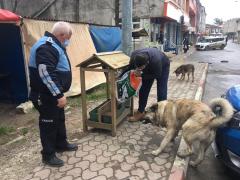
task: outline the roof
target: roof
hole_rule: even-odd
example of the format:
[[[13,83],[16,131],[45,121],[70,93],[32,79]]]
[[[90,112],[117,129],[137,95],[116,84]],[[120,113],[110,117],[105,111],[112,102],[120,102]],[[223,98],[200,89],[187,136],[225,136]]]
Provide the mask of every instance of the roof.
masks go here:
[[[139,29],[134,29],[132,32],[132,37],[139,37],[144,36],[148,36],[148,34],[145,28],[137,28]]]
[[[97,53],[93,54],[90,58],[87,59],[83,62],[76,66],[81,67],[87,67],[92,64],[100,63],[106,66],[110,67],[110,68],[115,70],[126,66],[129,64],[130,59],[131,58],[123,53],[124,52],[119,51],[115,51],[113,52]]]
[[[11,21],[15,22],[20,21],[21,17],[19,15],[15,14],[12,12],[4,9],[0,9],[0,22],[2,21],[7,22],[11,22]]]

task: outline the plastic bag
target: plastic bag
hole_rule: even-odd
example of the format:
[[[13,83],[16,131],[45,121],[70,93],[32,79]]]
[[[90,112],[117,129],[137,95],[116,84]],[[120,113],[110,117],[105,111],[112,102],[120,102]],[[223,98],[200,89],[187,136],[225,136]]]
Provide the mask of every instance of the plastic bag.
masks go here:
[[[140,88],[142,84],[142,78],[135,75],[134,70],[132,70],[127,72],[116,82],[117,84],[117,100],[120,102],[124,102],[133,96],[138,94]]]
[[[228,89],[226,94],[226,98],[232,105],[235,109],[239,111],[240,109],[240,85],[236,85]]]

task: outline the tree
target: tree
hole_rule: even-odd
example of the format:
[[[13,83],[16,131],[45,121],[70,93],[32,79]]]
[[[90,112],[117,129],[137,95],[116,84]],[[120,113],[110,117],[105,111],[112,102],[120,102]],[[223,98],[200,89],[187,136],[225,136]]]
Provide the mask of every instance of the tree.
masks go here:
[[[215,18],[214,20],[214,24],[217,25],[222,25],[223,24],[223,20],[219,18]]]

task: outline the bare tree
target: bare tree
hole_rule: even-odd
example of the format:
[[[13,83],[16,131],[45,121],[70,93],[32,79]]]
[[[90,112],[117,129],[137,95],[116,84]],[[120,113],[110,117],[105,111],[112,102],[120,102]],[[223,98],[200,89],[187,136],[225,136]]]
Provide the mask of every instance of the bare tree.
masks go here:
[[[223,20],[219,18],[214,18],[214,24],[217,25],[222,25],[223,24]]]

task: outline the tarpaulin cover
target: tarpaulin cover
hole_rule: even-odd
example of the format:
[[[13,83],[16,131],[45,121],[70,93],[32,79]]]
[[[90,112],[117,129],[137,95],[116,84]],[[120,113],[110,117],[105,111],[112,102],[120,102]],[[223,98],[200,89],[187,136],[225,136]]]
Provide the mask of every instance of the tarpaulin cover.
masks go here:
[[[0,21],[9,21],[7,22],[12,21],[19,21],[20,20],[20,16],[17,15],[9,11],[4,9],[0,9]]]
[[[72,85],[70,89],[66,95],[69,96],[77,95],[81,93],[80,78],[80,74],[79,67],[75,66],[92,56],[96,51],[92,40],[89,31],[89,25],[85,24],[75,23],[71,23],[73,30],[73,34],[70,40],[70,44],[67,48],[67,52],[69,56],[71,62],[72,72]],[[52,27],[55,22],[53,21],[45,21],[28,19],[24,19],[22,29],[24,37],[25,55],[28,60],[30,49],[35,42],[42,36],[43,36],[45,31],[51,31]],[[86,72],[86,89],[92,88],[104,82],[105,82],[106,78],[102,72]]]
[[[120,28],[118,27],[104,27],[94,26],[90,26],[90,33],[95,46],[97,52],[105,52],[114,51],[118,51],[122,49],[121,44],[122,32]]]

